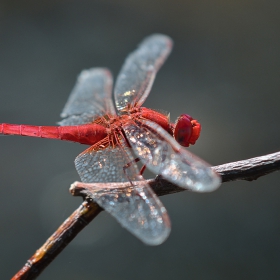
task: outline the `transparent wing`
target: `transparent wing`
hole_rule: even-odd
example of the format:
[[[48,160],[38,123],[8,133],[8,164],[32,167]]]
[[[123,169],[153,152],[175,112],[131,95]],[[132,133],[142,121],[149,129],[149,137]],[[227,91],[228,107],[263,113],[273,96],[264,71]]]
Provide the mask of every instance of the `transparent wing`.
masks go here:
[[[160,174],[168,180],[181,187],[200,192],[207,192],[212,191],[218,188],[221,182],[220,177],[213,171],[209,165],[180,146],[168,133],[155,123],[150,121],[141,120],[141,122],[124,125],[124,130],[128,139],[136,154],[153,173]]]
[[[130,180],[134,181],[138,180],[138,176],[139,172],[136,164],[128,148],[114,147],[113,149],[111,146],[99,150],[95,150],[91,147],[86,150],[75,158],[75,165],[79,175],[82,181],[87,183],[98,182],[102,183],[105,182],[126,182]]]
[[[90,123],[97,117],[95,115],[89,114],[83,113],[85,114],[77,115],[73,115],[64,119],[57,123],[61,126],[67,126],[80,125]]]
[[[69,125],[82,124],[90,122],[97,116],[108,114],[115,114],[114,106],[112,100],[112,77],[110,71],[104,68],[94,68],[82,71],[78,78],[75,86],[71,93],[65,106],[61,114],[61,118],[67,118],[60,122],[61,125]]]
[[[157,245],[163,242],[168,236],[170,232],[170,222],[166,210],[160,201],[147,184],[143,183],[143,178],[139,175],[139,171],[131,154],[128,148],[113,148],[109,147],[105,149],[93,152],[90,148],[78,156],[75,161],[76,168],[83,182],[89,183],[98,182],[119,182],[134,181],[132,186],[120,188],[116,183],[111,187],[98,187],[93,185],[89,190],[94,201],[118,220],[120,224],[145,243],[151,245]]]
[[[139,185],[123,188],[100,188],[93,185],[93,187],[87,189],[91,192],[90,197],[104,209],[114,217],[116,218],[121,225],[145,243],[149,245],[158,245],[165,241],[170,232],[170,223],[168,215],[158,198],[152,192],[148,186]]]
[[[136,50],[127,57],[118,77],[117,78],[114,94],[117,108],[120,111],[124,109],[128,106],[141,106],[144,102],[148,95],[152,86],[156,73],[164,62],[172,49],[172,40],[167,36],[159,34],[155,34],[148,37],[142,42]]]

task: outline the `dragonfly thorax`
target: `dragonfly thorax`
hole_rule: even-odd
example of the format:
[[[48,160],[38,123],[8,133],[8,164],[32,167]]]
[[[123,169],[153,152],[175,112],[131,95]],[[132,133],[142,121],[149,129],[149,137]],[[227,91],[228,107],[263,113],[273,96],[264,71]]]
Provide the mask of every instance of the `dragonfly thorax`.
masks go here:
[[[141,107],[140,110],[141,114],[141,118],[147,119],[156,123],[166,130],[169,134],[173,136],[178,143],[184,147],[188,147],[191,143],[193,146],[199,137],[201,129],[201,125],[195,120],[190,116],[186,114],[182,114],[177,120],[175,124],[170,123],[168,115],[143,107]]]

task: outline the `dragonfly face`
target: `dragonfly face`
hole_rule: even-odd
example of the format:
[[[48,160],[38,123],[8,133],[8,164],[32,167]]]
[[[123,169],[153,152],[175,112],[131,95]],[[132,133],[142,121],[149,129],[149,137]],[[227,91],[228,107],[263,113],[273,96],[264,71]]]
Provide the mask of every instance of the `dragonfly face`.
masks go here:
[[[199,124],[197,120],[195,120],[190,116],[186,114],[182,114],[177,120],[173,131],[173,135],[176,140],[180,145],[184,147],[188,147],[191,143],[193,146],[199,137],[201,129],[201,125]]]

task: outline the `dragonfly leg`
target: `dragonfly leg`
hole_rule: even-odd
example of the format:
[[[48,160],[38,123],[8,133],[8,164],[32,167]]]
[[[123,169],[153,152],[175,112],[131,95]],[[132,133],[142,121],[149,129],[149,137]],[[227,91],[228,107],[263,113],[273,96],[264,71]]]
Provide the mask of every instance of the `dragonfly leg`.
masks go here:
[[[140,170],[140,175],[144,175],[143,174],[146,168],[146,164],[145,166],[144,164]]]
[[[128,169],[131,165],[131,164],[135,162],[135,163],[140,161],[140,159],[139,158],[135,158],[134,160],[128,163],[123,167],[123,171],[125,174],[129,182],[132,183],[130,178],[128,174]],[[145,166],[144,164],[140,170],[139,175],[141,176],[144,172],[146,168],[146,164]]]

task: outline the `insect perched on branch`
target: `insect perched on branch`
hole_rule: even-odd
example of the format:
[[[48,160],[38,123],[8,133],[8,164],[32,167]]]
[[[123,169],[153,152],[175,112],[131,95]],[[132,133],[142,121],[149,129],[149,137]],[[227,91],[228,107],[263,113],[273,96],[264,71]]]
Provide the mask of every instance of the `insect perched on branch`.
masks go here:
[[[183,148],[195,143],[199,136],[201,127],[197,121],[187,114],[180,115],[175,124],[169,122],[169,117],[156,111],[141,106],[148,96],[157,72],[169,54],[172,48],[172,40],[165,35],[155,34],[146,38],[133,53],[128,56],[117,78],[114,91],[115,105],[112,98],[112,77],[109,71],[103,68],[93,68],[82,72],[62,112],[60,126],[36,126],[28,125],[0,124],[0,134],[17,135],[56,139],[76,142],[90,146],[75,159],[75,165],[83,183],[129,182],[129,186],[121,187],[114,183],[111,187],[91,189],[90,197],[103,208],[110,213],[127,229],[144,242],[151,245],[161,244],[168,237],[170,230],[170,223],[167,211],[142,176],[145,167],[181,187],[198,192],[207,192],[215,190],[220,184],[220,178],[206,163]],[[143,168],[139,171],[136,162],[140,160],[143,164]]]

